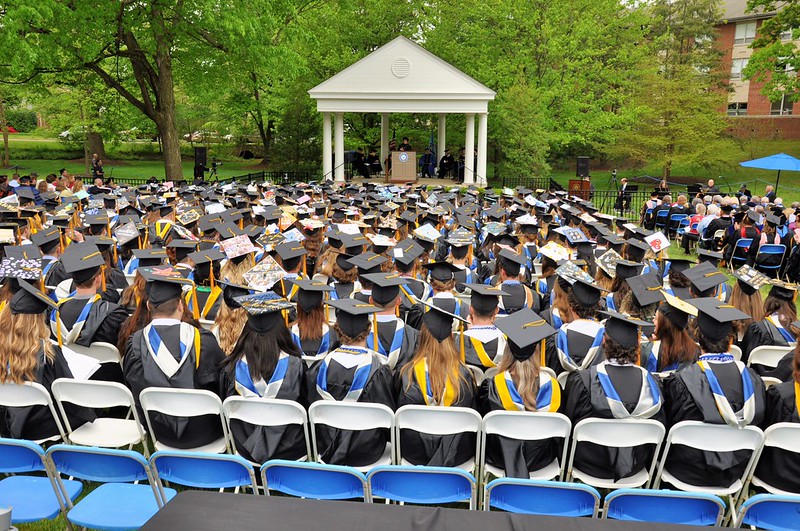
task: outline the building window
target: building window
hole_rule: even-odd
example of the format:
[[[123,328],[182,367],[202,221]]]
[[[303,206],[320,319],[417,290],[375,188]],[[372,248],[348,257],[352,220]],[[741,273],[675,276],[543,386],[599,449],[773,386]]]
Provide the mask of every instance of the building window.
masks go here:
[[[783,41],[787,41],[792,40],[793,30],[794,29],[790,29],[783,31],[780,35],[780,40]]]
[[[746,66],[748,62],[748,58],[744,58],[740,59],[733,59],[732,62],[730,79],[741,79],[743,70]]]
[[[748,22],[736,23],[735,32],[734,44],[748,44],[753,42],[756,34],[756,21]]]
[[[784,94],[780,99],[772,102],[771,106],[770,115],[792,115],[793,102]]]
[[[728,116],[743,116],[747,114],[747,103],[729,103],[727,112]]]

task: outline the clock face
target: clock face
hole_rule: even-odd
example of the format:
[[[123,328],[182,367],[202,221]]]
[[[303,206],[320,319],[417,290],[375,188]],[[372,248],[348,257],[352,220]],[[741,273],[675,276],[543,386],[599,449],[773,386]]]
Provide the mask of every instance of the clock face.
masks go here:
[[[399,156],[400,163],[401,162],[407,162],[409,157],[408,156],[406,153],[401,153]]]

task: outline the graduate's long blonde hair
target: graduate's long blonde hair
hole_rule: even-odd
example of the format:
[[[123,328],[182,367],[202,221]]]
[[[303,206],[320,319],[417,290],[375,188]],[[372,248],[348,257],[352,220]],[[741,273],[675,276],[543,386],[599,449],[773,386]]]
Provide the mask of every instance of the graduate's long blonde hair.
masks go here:
[[[541,345],[540,341],[535,348],[534,354],[526,360],[520,361],[515,358],[507,347],[505,352],[498,366],[498,373],[509,372],[519,394],[527,411],[537,411],[536,400],[539,390],[540,360],[541,355],[540,351]]]
[[[217,328],[218,336],[218,342],[220,347],[226,355],[230,355],[234,348],[247,320],[247,312],[242,308],[232,309],[222,300],[214,322]],[[252,261],[248,257],[236,265],[231,261],[226,261],[222,266],[220,272],[220,276],[224,279],[232,283],[241,285],[245,283],[243,275],[253,267]]]
[[[50,331],[45,322],[43,314],[13,314],[8,304],[0,312],[0,328],[3,332],[0,336],[0,382],[8,382],[19,384],[36,380],[36,372],[39,354],[42,348],[47,359],[52,360],[55,354],[49,340]]]
[[[446,338],[441,342],[437,341],[428,329],[427,325],[423,323],[419,335],[419,345],[411,361],[401,368],[401,374],[406,378],[409,388],[414,380],[414,365],[424,359],[427,363],[430,385],[430,391],[437,403],[441,404],[447,381],[451,384],[455,392],[453,404],[457,403],[460,399],[463,383],[469,383],[463,375],[460,369],[464,364],[461,359],[460,353],[456,347],[452,336]]]

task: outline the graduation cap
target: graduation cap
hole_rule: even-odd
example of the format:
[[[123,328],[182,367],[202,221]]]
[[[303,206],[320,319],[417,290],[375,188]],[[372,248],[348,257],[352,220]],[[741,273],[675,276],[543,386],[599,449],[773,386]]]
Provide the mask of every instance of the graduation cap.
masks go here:
[[[685,301],[665,291],[661,291],[666,303],[660,305],[658,309],[664,315],[675,325],[680,329],[686,329],[689,322],[689,316],[697,316],[697,308]]]
[[[348,254],[357,255],[355,254],[360,254],[364,246],[370,244],[369,239],[359,232],[358,234],[342,234],[340,238]]]
[[[139,267],[152,267],[160,265],[167,257],[166,251],[163,249],[134,249],[132,252],[134,256],[138,261]]]
[[[578,303],[585,307],[590,307],[595,305],[600,300],[602,292],[600,288],[582,279],[577,279],[572,285],[572,292]]]
[[[31,244],[26,245],[18,246],[6,246],[4,250],[6,257],[28,260],[35,259],[42,259],[42,254],[39,248],[35,245]]]
[[[54,301],[28,282],[18,282],[20,289],[11,297],[10,307],[12,314],[29,314],[34,315],[44,313],[47,309],[52,309],[56,310],[58,307]]]
[[[285,325],[285,321],[283,311],[287,310],[293,307],[292,303],[274,292],[264,292],[251,295],[245,295],[236,298],[236,302],[247,312],[248,324],[250,328],[259,333],[267,333],[281,325]]]
[[[31,236],[31,241],[41,249],[45,253],[54,248],[61,240],[61,232],[58,227],[50,227],[50,228],[39,231]]]
[[[29,260],[5,257],[0,264],[0,278],[13,278],[21,280],[39,280],[42,276],[42,259],[33,259]]]
[[[256,289],[245,285],[233,283],[226,280],[221,280],[217,283],[222,287],[223,293],[223,300],[228,307],[232,309],[237,309],[242,306],[237,302],[237,298],[252,294],[257,291]]]
[[[23,186],[19,186],[16,190],[16,194],[19,200],[19,204],[25,204],[29,202],[34,202],[35,198],[34,191],[29,187]]]
[[[640,240],[634,238],[630,238],[625,241],[628,245],[627,250],[628,259],[637,262],[641,262],[644,257],[646,252],[651,249],[648,244]]]
[[[406,266],[409,265],[418,258],[425,252],[421,245],[420,245],[411,238],[406,238],[406,239],[397,244],[393,249],[395,261]]]
[[[294,241],[289,241],[278,244],[275,248],[276,252],[280,257],[285,269],[292,270],[298,265],[301,258],[308,254],[302,242]]]
[[[536,346],[539,342],[557,333],[556,329],[551,326],[537,314],[528,308],[524,308],[497,321],[496,325],[508,338],[509,349],[514,358],[521,362],[528,359],[534,354]]]
[[[722,252],[712,251],[707,250],[703,249],[700,249],[697,251],[699,263],[703,263],[706,262],[711,263],[715,268],[723,258]]]
[[[645,274],[627,278],[626,280],[637,302],[641,306],[645,306],[659,302],[663,299],[662,292],[663,286],[659,275]]]
[[[386,257],[369,251],[367,251],[351,258],[347,261],[357,267],[360,275],[379,272],[381,264],[389,260]]]
[[[693,260],[684,258],[669,258],[665,259],[670,263],[670,271],[673,271],[677,273],[682,273],[697,263]]]
[[[684,275],[688,278],[692,285],[701,295],[708,291],[725,282],[727,277],[714,266],[707,262],[705,262],[684,271]]]
[[[198,241],[194,240],[188,240],[174,239],[166,246],[169,248],[174,248],[176,253],[176,258],[178,262],[180,262],[192,253],[197,250],[198,245]]]
[[[148,300],[152,305],[157,306],[181,297],[183,286],[192,284],[192,282],[184,277],[179,270],[175,269],[170,266],[160,266],[156,267],[140,267],[139,272],[148,283],[147,292]]]
[[[615,278],[617,274],[616,271],[617,264],[623,259],[617,252],[612,249],[609,249],[596,259],[596,265],[607,274],[610,278]]]
[[[328,301],[327,304],[337,310],[336,316],[338,325],[342,332],[351,338],[356,338],[368,329],[370,325],[370,315],[381,310],[372,304],[364,303],[356,299],[347,298]]]
[[[315,281],[310,279],[290,279],[288,280],[298,287],[297,300],[298,307],[307,313],[318,307],[322,304],[324,292],[332,291],[333,287],[324,282]]]
[[[467,322],[466,320],[457,315],[439,307],[427,301],[419,301],[426,309],[423,315],[423,321],[428,330],[435,339],[440,343],[452,335],[452,328],[454,320],[463,322]]]
[[[527,260],[525,256],[519,253],[514,252],[509,249],[502,249],[499,254],[499,257],[502,267],[507,270],[510,275],[514,276],[518,275],[521,267],[526,264]]]
[[[792,284],[776,279],[771,279],[772,287],[769,294],[778,298],[789,302],[793,302],[797,293],[798,286],[796,284]]]
[[[738,285],[745,295],[751,295],[760,289],[762,286],[770,284],[770,280],[767,276],[748,265],[744,265],[734,272],[733,275],[737,280]]]
[[[458,267],[449,262],[433,262],[435,263],[423,264],[423,267],[429,270],[432,279],[444,282],[448,282],[454,278],[454,273],[460,271]]]
[[[607,316],[605,323],[605,334],[624,348],[633,348],[638,346],[641,335],[641,327],[653,326],[652,324],[614,311],[601,311],[600,313]]]
[[[732,328],[732,322],[738,320],[749,319],[750,316],[732,306],[721,301],[714,297],[698,298],[692,300],[692,305],[696,307],[698,311],[697,323],[699,329],[705,337],[713,342],[721,340],[729,336]]]
[[[560,262],[562,260],[568,260],[570,256],[570,252],[563,246],[555,242],[549,242],[538,250],[542,255],[556,263]]]
[[[349,261],[353,256],[349,254],[345,253],[339,253],[336,257],[336,264],[344,271],[348,271],[354,268],[356,266]]]
[[[482,315],[486,315],[494,311],[499,305],[499,296],[510,295],[502,290],[502,286],[493,286],[482,284],[466,284],[467,287],[471,289],[470,301],[470,305],[477,312]]]
[[[96,215],[86,215],[84,220],[85,224],[94,230],[101,230],[109,225],[110,221],[108,216],[103,214]]]
[[[385,306],[392,302],[399,296],[400,286],[408,283],[408,279],[396,273],[372,273],[363,275],[363,278],[372,283],[372,297],[375,302],[381,306]]]

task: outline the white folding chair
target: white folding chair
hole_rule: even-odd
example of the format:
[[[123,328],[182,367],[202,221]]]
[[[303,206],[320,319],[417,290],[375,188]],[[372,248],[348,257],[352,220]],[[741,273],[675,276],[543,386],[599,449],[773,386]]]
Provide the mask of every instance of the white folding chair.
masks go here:
[[[779,378],[773,377],[762,376],[761,378],[765,386],[765,390],[775,385],[782,383],[782,382]]]
[[[795,454],[794,460],[800,460],[800,424],[787,422],[783,422],[772,425],[764,431],[764,441],[762,449],[768,447],[781,449]],[[755,475],[755,471],[757,467],[757,462],[753,467],[754,473],[751,480],[752,484],[762,488],[771,494],[790,495],[798,495],[800,492],[793,492],[785,491],[771,485],[765,480]],[[747,492],[747,485],[742,492]]]
[[[0,384],[0,406],[7,407],[21,407],[40,406],[48,408],[56,425],[59,435],[55,435],[51,437],[34,441],[38,444],[53,441],[65,441],[66,438],[63,426],[54,406],[53,401],[50,394],[45,387],[38,383],[34,382],[26,382],[20,385],[12,383],[4,383]]]
[[[728,354],[729,354],[734,357],[735,361],[741,361],[742,356],[742,352],[740,347],[736,345],[730,345],[729,350]]]
[[[677,489],[688,492],[704,492],[723,497],[728,495],[731,499],[730,508],[732,517],[737,498],[747,479],[751,475],[763,444],[764,434],[757,426],[746,426],[742,429],[722,424],[710,424],[697,421],[683,421],[673,426],[669,432],[663,456],[653,483],[653,488],[658,489],[662,481],[668,482]],[[751,455],[742,476],[728,486],[691,485],[678,479],[665,467],[672,445],[681,445],[702,451],[715,452],[732,452],[740,450],[749,450]]]
[[[139,397],[141,406],[144,411],[149,434],[157,451],[189,451],[209,453],[229,453],[230,449],[226,425],[223,413],[221,399],[215,394],[206,390],[162,388],[151,387],[143,390]],[[194,417],[208,415],[215,415],[219,417],[223,435],[216,440],[199,447],[182,449],[174,448],[159,442],[154,432],[150,416],[151,411],[175,417]]]
[[[473,409],[461,407],[449,407],[414,405],[407,405],[398,409],[395,414],[395,421],[397,456],[397,462],[401,465],[410,465],[413,464],[403,458],[400,433],[405,429],[434,436],[445,436],[472,433],[476,433],[476,447],[474,456],[455,467],[468,471],[474,471],[481,455],[481,433],[483,418]]]
[[[483,420],[480,468],[482,472],[480,476],[484,484],[489,474],[499,477],[505,477],[505,470],[486,463],[487,439],[489,435],[495,435],[521,441],[541,441],[551,439],[563,439],[563,451],[561,457],[555,459],[543,468],[529,473],[529,479],[562,480],[566,462],[568,446],[567,442],[572,428],[571,420],[564,415],[557,413],[543,413],[511,411],[492,411],[485,416]]]
[[[299,403],[289,400],[261,398],[247,398],[239,396],[230,396],[223,403],[223,409],[234,452],[238,454],[231,427],[231,421],[236,420],[250,425],[266,427],[277,427],[291,425],[298,425],[303,427],[306,450],[305,460],[311,459],[311,450],[308,418],[305,410]]]
[[[752,350],[748,359],[747,366],[751,366],[755,364],[775,368],[783,358],[794,350],[794,346],[783,347],[779,346],[771,346],[770,345],[757,347]]]
[[[384,453],[377,461],[368,465],[352,467],[363,473],[376,466],[393,464],[396,441],[394,428],[394,414],[390,408],[382,404],[354,402],[343,402],[328,400],[321,400],[312,404],[308,411],[309,423],[312,445],[312,456],[315,461],[322,462],[317,441],[316,426],[326,426],[342,430],[361,431],[379,429],[388,429],[390,433],[390,440],[387,444]]]
[[[92,381],[58,378],[52,385],[51,389],[60,413],[64,420],[68,439],[71,444],[109,448],[119,448],[125,446],[132,450],[133,445],[142,442],[144,454],[149,457],[149,451],[144,430],[137,413],[133,396],[128,388],[116,382]],[[98,417],[93,421],[73,428],[65,411],[65,402],[86,408],[97,409],[116,407],[128,407],[128,414],[126,418]]]
[[[79,354],[85,355],[90,357],[102,364],[107,363],[121,363],[121,356],[116,346],[105,342],[94,342],[88,347],[72,343],[66,346],[70,349]]]
[[[574,426],[569,463],[567,469],[566,481],[570,482],[575,479],[597,488],[634,488],[643,486],[648,484],[656,467],[658,455],[666,431],[664,425],[653,419],[612,419],[586,418]],[[624,447],[634,447],[649,444],[655,445],[652,461],[648,466],[631,476],[617,480],[594,477],[574,467],[574,462],[577,445],[583,442],[593,443],[597,445],[613,448]]]

